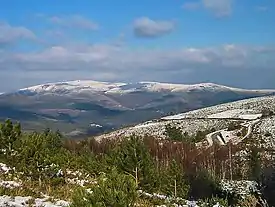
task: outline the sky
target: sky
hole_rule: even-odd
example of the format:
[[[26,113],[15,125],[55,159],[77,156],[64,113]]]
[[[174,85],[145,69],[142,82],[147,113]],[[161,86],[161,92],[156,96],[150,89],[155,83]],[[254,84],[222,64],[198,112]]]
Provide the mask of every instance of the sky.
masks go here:
[[[259,89],[264,88],[275,89],[275,0],[130,0],[32,0],[1,0],[0,4],[0,92],[7,92],[34,85],[52,82],[72,80],[90,80],[118,82],[154,81],[189,84],[205,82],[211,82],[235,87]]]

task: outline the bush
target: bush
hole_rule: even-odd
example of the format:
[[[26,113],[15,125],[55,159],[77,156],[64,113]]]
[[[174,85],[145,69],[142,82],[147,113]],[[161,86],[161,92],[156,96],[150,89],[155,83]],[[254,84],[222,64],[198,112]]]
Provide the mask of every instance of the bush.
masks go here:
[[[228,131],[233,131],[237,129],[240,129],[241,127],[241,125],[237,122],[230,122],[228,126]]]
[[[196,174],[192,174],[188,176],[189,183],[190,187],[189,196],[191,198],[200,199],[204,199],[218,196],[221,192],[219,181],[217,180],[208,173],[207,171],[203,170]]]
[[[108,174],[102,174],[98,180],[98,184],[94,186],[90,189],[88,191],[84,189],[78,189],[73,198],[72,207],[102,207],[109,206],[116,207],[127,206],[131,207],[136,203],[138,195],[137,191],[137,187],[134,179],[131,175],[120,174],[116,169],[112,169],[112,171]]]
[[[181,129],[175,126],[173,126],[170,124],[169,124],[165,126],[165,133],[168,138],[175,141],[183,141],[184,139],[183,133],[182,133]]]
[[[274,114],[274,112],[269,109],[265,108],[260,112],[262,113],[262,117],[267,117],[275,115]]]

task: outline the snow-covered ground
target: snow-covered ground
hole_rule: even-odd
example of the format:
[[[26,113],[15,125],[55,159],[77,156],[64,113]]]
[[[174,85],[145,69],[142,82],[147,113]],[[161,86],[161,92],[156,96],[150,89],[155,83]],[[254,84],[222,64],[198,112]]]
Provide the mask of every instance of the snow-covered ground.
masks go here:
[[[191,111],[186,113],[178,114],[173,118],[173,116],[163,117],[162,119],[166,119],[169,117],[169,119],[174,119],[195,118],[204,118],[208,117],[212,115],[221,113],[221,115],[225,116],[240,115],[255,115],[259,116],[262,112],[263,109],[269,109],[275,111],[275,96],[264,96],[266,97],[262,97],[247,99],[239,101],[227,103],[201,109]],[[219,118],[223,118],[225,117],[221,117]]]
[[[96,137],[97,141],[98,140],[105,138],[111,138],[109,139],[116,138],[126,137],[133,134],[142,136],[148,134],[146,135],[150,135],[163,139],[167,138],[165,134],[165,128],[167,124],[171,124],[172,125],[180,128],[183,132],[187,132],[189,134],[194,134],[198,131],[201,130],[201,131],[209,129],[213,127],[214,125],[215,129],[220,130],[226,128],[230,122],[230,120],[222,120],[214,119],[208,120],[194,119],[186,119],[184,120],[172,120],[153,122],[148,122],[131,127],[125,128],[106,134],[101,135]]]
[[[64,201],[62,200],[58,200],[53,203],[54,202],[47,201],[50,199],[46,197],[42,199],[40,198],[25,197],[19,196],[12,197],[10,196],[0,196],[0,206],[4,206],[21,207],[33,206],[38,207],[44,206],[42,207],[60,207],[69,206],[69,202]]]
[[[146,134],[162,139],[166,138],[165,131],[165,126],[169,124],[173,125],[179,128],[184,132],[188,132],[190,134],[195,134],[198,130],[202,131],[208,129],[215,128],[215,130],[221,132],[226,143],[230,139],[235,141],[237,143],[245,139],[255,132],[259,133],[262,135],[269,133],[272,135],[268,136],[264,136],[265,142],[265,146],[275,147],[275,116],[262,117],[262,111],[267,109],[271,111],[275,112],[275,96],[268,96],[266,97],[254,98],[205,108],[171,116],[161,118],[160,120],[149,121],[135,126],[122,129],[106,134],[101,135],[95,138],[99,140],[106,138],[120,138],[129,136],[133,134],[142,136]],[[236,132],[228,132],[226,129],[233,121],[237,122],[247,129],[247,135],[240,139],[236,136]],[[209,136],[208,137],[208,143],[209,141]]]

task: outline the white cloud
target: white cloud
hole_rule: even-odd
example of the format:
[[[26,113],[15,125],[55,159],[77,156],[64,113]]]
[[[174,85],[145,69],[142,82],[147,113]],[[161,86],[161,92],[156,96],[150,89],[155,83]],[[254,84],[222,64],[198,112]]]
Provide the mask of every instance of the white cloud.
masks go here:
[[[216,16],[221,17],[230,15],[232,11],[232,8],[233,0],[202,0],[202,2],[205,8],[215,13]]]
[[[188,10],[195,10],[201,8],[203,8],[209,11],[215,15],[216,17],[220,17],[229,16],[232,12],[233,0],[200,0],[196,1],[193,1],[187,2],[183,4],[182,8]]]
[[[36,39],[36,37],[34,33],[28,29],[24,27],[18,26],[12,26],[8,24],[4,23],[0,24],[0,47],[1,45],[3,46],[12,44],[21,39],[25,39],[34,40]]]
[[[78,15],[74,15],[72,16],[68,16],[64,17],[56,16],[50,17],[49,19],[52,23],[67,27],[74,28],[78,28],[88,30],[97,30],[99,27],[99,25],[93,21],[86,18],[82,16]]]
[[[168,34],[175,30],[176,25],[174,21],[157,20],[153,20],[147,17],[142,17],[137,19],[136,19],[134,23],[134,34],[139,37],[157,37],[162,36],[166,34]]]
[[[215,82],[228,85],[247,87],[275,87],[274,81],[266,81],[275,77],[273,65],[275,65],[275,48],[262,46],[258,47],[234,45],[225,45],[217,47],[199,48],[186,48],[170,50],[160,49],[130,49],[124,46],[106,45],[83,45],[79,46],[54,46],[39,52],[8,54],[2,54],[0,60],[0,75],[4,81],[2,85],[14,80],[23,81],[22,77],[28,76],[28,85],[41,82],[49,82],[61,80],[84,79],[90,79],[106,81],[142,81],[140,80],[190,83],[199,82]],[[7,76],[12,73],[12,79]]]
[[[182,7],[183,9],[190,10],[195,10],[201,7],[201,3],[199,2],[185,2]]]

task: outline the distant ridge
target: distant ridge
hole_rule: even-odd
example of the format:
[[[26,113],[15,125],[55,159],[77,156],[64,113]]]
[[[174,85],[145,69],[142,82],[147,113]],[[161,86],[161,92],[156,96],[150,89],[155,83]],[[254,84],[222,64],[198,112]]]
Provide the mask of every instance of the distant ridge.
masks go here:
[[[172,92],[186,92],[194,90],[203,91],[201,90],[217,91],[215,92],[222,91],[227,91],[225,90],[240,92],[252,92],[250,91],[262,93],[271,92],[275,92],[275,90],[269,90],[265,89],[261,90],[255,90],[243,89],[225,86],[212,83],[185,84],[166,83],[156,82],[138,82],[134,83],[108,82],[104,82],[89,80],[75,80],[77,81],[72,81],[51,83],[43,84],[29,87],[21,89],[17,92],[22,92],[28,93],[26,92],[37,93],[57,93],[59,94],[64,93],[85,92],[89,91],[94,91],[108,93],[126,93],[142,91],[153,92],[169,91]]]
[[[20,121],[24,130],[43,130],[47,128],[57,129],[69,136],[84,136],[101,134],[107,132],[126,126],[134,125],[148,120],[157,119],[168,115],[182,113],[197,109],[224,103],[255,97],[267,96],[275,94],[275,90],[251,90],[235,88],[211,83],[187,84],[182,84],[151,82],[122,83],[104,82],[89,80],[78,80],[74,81],[69,81],[43,84],[20,89],[10,93],[5,93],[0,95],[0,121],[9,118],[15,121]]]

